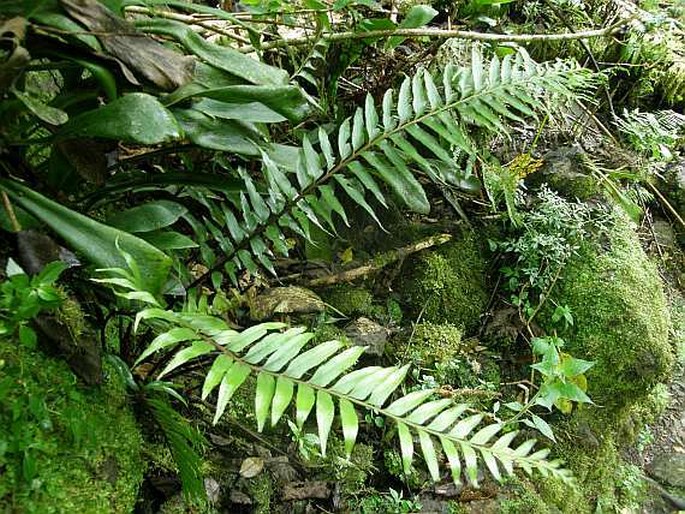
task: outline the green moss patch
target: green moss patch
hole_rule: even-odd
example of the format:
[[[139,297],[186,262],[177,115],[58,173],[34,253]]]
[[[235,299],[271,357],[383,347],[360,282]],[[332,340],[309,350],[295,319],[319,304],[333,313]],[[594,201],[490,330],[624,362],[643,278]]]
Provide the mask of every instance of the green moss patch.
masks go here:
[[[2,340],[0,344],[0,455],[0,511],[43,514],[69,512],[85,514],[118,513],[132,513],[143,472],[141,449],[142,439],[134,418],[127,405],[123,384],[115,382],[115,374],[111,374],[105,385],[99,389],[82,387],[65,363]]]
[[[595,402],[608,408],[626,406],[647,395],[652,387],[667,378],[674,362],[674,352],[669,340],[669,311],[661,280],[655,267],[645,254],[629,221],[621,215],[616,215],[606,235],[606,240],[599,244],[584,243],[579,252],[567,265],[554,293],[555,304],[569,306],[575,322],[574,326],[565,328],[560,335],[568,342],[567,351],[576,357],[595,361],[596,365],[587,374],[590,395]],[[542,319],[544,324],[553,327],[548,313]]]
[[[408,261],[405,268],[408,281],[403,277],[403,282],[397,286],[404,300],[408,303],[411,316],[417,319],[421,314],[422,320],[433,323],[451,323],[467,331],[475,328],[479,324],[481,314],[488,302],[488,293],[485,285],[486,279],[486,262],[480,242],[473,232],[465,232],[461,238],[452,243],[446,244],[434,251],[424,253]]]

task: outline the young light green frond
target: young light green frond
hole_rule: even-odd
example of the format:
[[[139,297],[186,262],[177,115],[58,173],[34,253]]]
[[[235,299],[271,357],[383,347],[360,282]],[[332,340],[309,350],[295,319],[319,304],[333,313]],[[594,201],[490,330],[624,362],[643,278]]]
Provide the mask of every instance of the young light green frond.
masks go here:
[[[568,479],[568,475],[557,462],[547,460],[548,449],[536,449],[534,440],[518,442],[516,432],[500,433],[505,425],[484,421],[485,415],[473,412],[467,404],[455,404],[452,399],[437,397],[435,390],[422,390],[392,398],[405,379],[409,367],[369,366],[347,372],[364,350],[363,346],[346,348],[340,341],[330,341],[309,347],[313,335],[300,328],[283,329],[283,324],[266,323],[249,328],[240,333],[229,330],[219,319],[216,324],[203,315],[165,313],[157,309],[142,317],[165,320],[170,324],[169,329],[155,338],[145,357],[157,352],[171,352],[170,361],[162,374],[182,366],[199,357],[216,354],[202,388],[202,398],[209,398],[218,385],[214,423],[221,418],[232,396],[251,374],[256,376],[254,411],[259,431],[277,424],[284,416],[293,415],[298,427],[302,428],[314,410],[322,454],[326,452],[329,437],[338,413],[347,454],[351,453],[359,428],[358,408],[372,410],[396,424],[404,470],[408,472],[413,462],[415,441],[433,479],[440,480],[440,453],[444,453],[454,481],[460,481],[462,472],[473,485],[477,484],[478,466],[484,466],[496,480],[520,467],[529,472],[536,471]]]

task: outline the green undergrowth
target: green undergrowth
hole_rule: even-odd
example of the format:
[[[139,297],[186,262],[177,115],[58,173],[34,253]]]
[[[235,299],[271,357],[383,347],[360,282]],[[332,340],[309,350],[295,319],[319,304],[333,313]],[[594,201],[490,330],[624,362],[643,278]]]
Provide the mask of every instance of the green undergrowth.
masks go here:
[[[403,270],[401,283],[397,284],[402,299],[407,303],[410,317],[432,323],[450,323],[467,332],[475,329],[480,321],[480,316],[485,308],[489,298],[486,286],[486,275],[487,263],[484,253],[483,242],[474,232],[466,231],[460,236],[456,236],[454,242],[443,245],[436,250],[423,252],[415,258],[409,259]]]
[[[670,317],[663,285],[656,268],[642,249],[631,223],[622,214],[615,214],[613,222],[599,238],[599,242],[584,242],[576,255],[568,262],[553,294],[553,304],[569,306],[575,323],[560,330],[559,335],[567,341],[569,353],[579,358],[595,361],[596,365],[587,374],[590,395],[597,404],[607,409],[619,409],[640,400],[658,383],[668,378],[674,362],[674,350],[669,339]],[[552,327],[551,308],[541,316],[542,325]]]
[[[104,385],[98,389],[82,387],[65,363],[7,341],[0,343],[0,471],[0,511],[15,513],[132,513],[144,471],[141,453],[142,438],[127,402],[123,385],[115,380],[116,373],[109,374]]]

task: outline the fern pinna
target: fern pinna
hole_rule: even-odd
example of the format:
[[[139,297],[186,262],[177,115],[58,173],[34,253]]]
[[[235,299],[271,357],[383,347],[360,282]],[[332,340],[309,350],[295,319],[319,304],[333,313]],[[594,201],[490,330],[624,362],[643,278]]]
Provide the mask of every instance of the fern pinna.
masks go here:
[[[536,112],[545,108],[549,99],[567,99],[587,92],[595,79],[591,73],[572,62],[537,64],[522,50],[501,60],[495,56],[486,65],[479,50],[473,50],[471,65],[458,67],[448,65],[438,80],[424,69],[403,81],[398,92],[386,91],[379,110],[370,94],[353,116],[344,120],[335,133],[330,134],[320,127],[313,137],[305,136],[301,148],[295,149],[276,145],[262,151],[262,173],[258,180],[243,170],[238,170],[245,190],[229,200],[233,208],[224,208],[226,227],[232,238],[222,237],[224,256],[212,264],[212,271],[224,266],[230,276],[239,268],[255,269],[254,255],[267,269],[272,270],[271,252],[287,253],[283,228],[308,238],[311,224],[335,231],[335,215],[347,223],[347,214],[339,198],[341,191],[377,221],[371,198],[384,207],[387,203],[383,187],[389,188],[399,200],[415,212],[428,213],[430,206],[420,178],[448,187],[457,187],[469,178],[459,168],[454,152],[476,158],[479,152],[473,136],[478,131],[508,133],[507,124],[536,116]]]
[[[512,446],[518,432],[504,430],[506,425],[498,422],[487,422],[483,414],[473,412],[467,404],[456,404],[450,399],[437,397],[433,389],[415,391],[390,401],[405,378],[408,368],[371,366],[350,371],[364,351],[364,347],[346,347],[341,341],[333,340],[304,349],[314,336],[301,327],[291,328],[280,322],[261,323],[240,332],[231,329],[219,318],[202,314],[171,311],[153,307],[142,311],[137,315],[135,326],[145,320],[165,327],[139,358],[139,362],[158,352],[166,352],[170,358],[160,377],[198,358],[213,359],[202,388],[202,398],[207,399],[218,386],[214,424],[221,418],[231,398],[251,374],[256,374],[255,411],[259,432],[269,423],[275,426],[294,403],[294,418],[301,429],[314,412],[323,456],[337,411],[347,455],[353,450],[359,427],[357,408],[372,410],[394,422],[397,429],[404,469],[407,473],[412,463],[416,439],[433,481],[440,480],[440,448],[445,456],[454,481],[459,483],[463,473],[471,484],[478,485],[478,462],[482,461],[495,479],[500,480],[503,474],[512,474],[515,465],[530,473],[534,470],[566,480],[570,479],[569,472],[562,468],[559,461],[547,460],[548,449],[535,449],[535,439],[529,439]]]

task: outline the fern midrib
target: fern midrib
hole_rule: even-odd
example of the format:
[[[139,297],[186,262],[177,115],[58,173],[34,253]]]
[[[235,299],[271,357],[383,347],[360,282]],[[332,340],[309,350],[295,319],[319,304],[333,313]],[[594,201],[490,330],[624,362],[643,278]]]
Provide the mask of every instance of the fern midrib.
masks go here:
[[[396,423],[402,423],[412,428],[416,431],[423,431],[439,439],[446,438],[461,445],[465,444],[480,452],[484,451],[496,455],[500,454],[515,462],[527,462],[536,467],[553,467],[548,461],[530,460],[528,456],[519,457],[511,455],[515,451],[507,446],[501,450],[485,444],[475,444],[466,439],[459,439],[446,432],[440,432],[421,424],[393,414],[386,409],[381,408],[365,401],[357,399],[334,390],[325,386],[322,386],[275,371],[266,370],[261,366],[249,362],[218,343],[211,337],[199,331],[189,323],[178,319],[179,324],[195,331],[203,341],[210,343],[216,350],[237,362],[250,368],[255,373],[265,373],[275,378],[285,378],[298,385],[305,385],[317,391],[321,391],[340,399],[344,399],[366,409],[378,412],[387,418],[392,420]],[[288,403],[292,403],[292,398]]]
[[[240,250],[246,250],[254,238],[261,236],[268,227],[276,222],[286,213],[291,211],[294,206],[317,188],[326,183],[334,175],[359,158],[362,154],[381,142],[388,139],[397,134],[404,131],[409,127],[420,123],[427,119],[443,112],[452,110],[469,101],[477,100],[486,95],[497,93],[509,87],[513,87],[528,80],[543,79],[549,79],[549,74],[534,76],[522,76],[516,80],[512,80],[508,82],[501,82],[496,86],[483,89],[471,95],[448,104],[444,104],[440,107],[433,110],[429,110],[425,113],[402,124],[398,123],[397,127],[387,132],[382,132],[377,136],[366,143],[328,171],[305,188],[292,199],[287,199],[282,208],[278,213],[271,211],[270,215],[264,222],[260,222],[250,235],[238,243],[235,243],[233,252],[223,256],[206,272],[187,287],[192,288],[202,283],[215,271],[234,258]],[[560,70],[554,69],[553,75],[562,75],[569,70]]]

